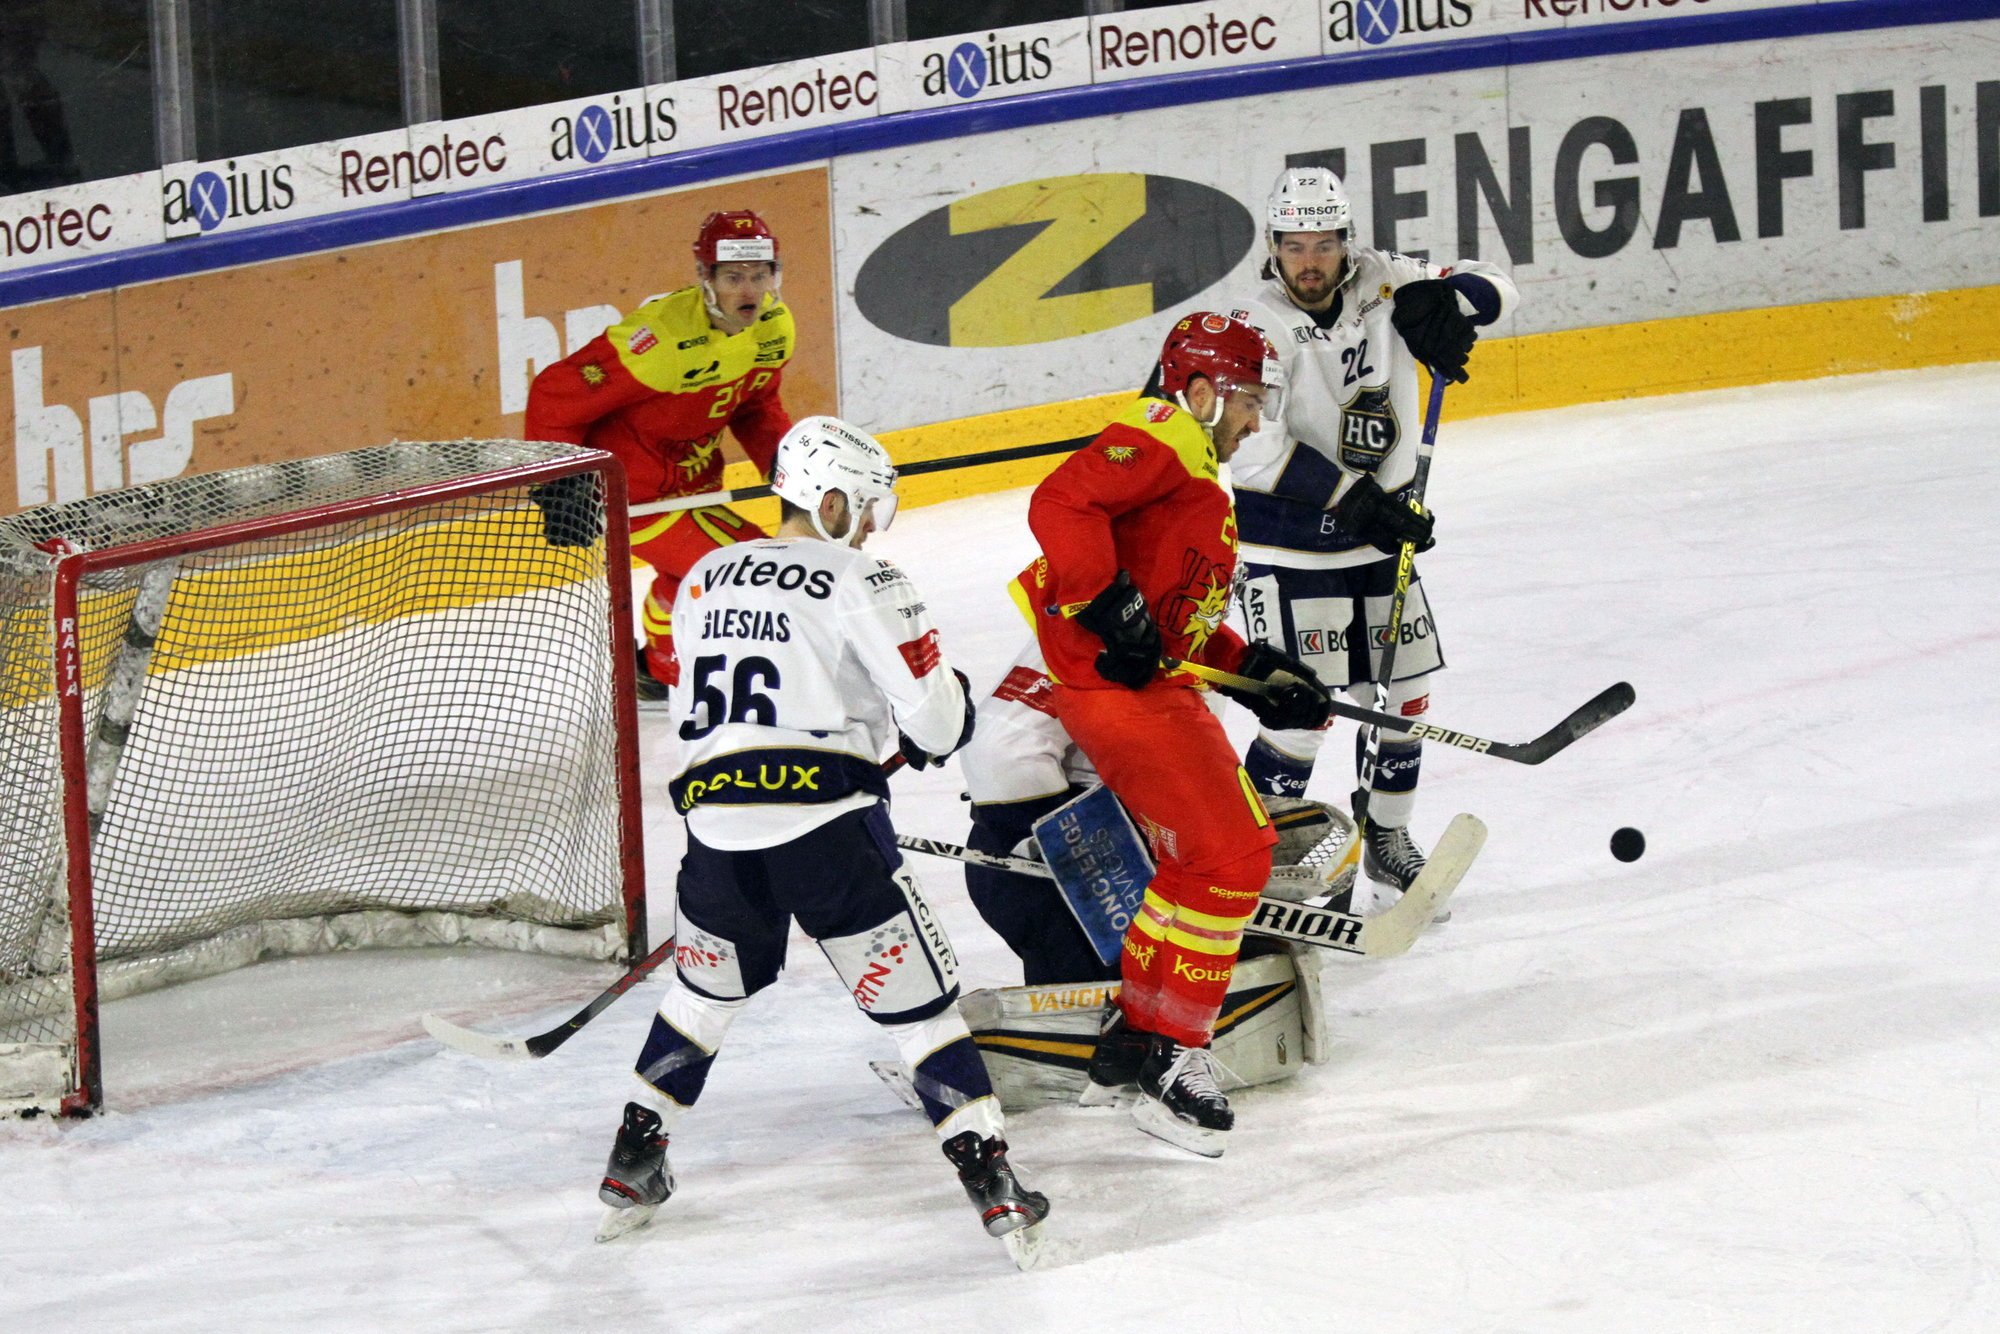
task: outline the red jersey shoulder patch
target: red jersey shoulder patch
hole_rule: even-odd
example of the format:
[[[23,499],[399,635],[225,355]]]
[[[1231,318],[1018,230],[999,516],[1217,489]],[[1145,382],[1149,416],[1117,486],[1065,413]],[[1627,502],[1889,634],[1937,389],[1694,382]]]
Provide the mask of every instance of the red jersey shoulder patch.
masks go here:
[[[917,639],[902,643],[897,647],[915,679],[921,679],[937,667],[941,659],[941,651],[937,629],[931,629]]]
[[[1170,404],[1163,402],[1155,402],[1148,407],[1146,413],[1147,420],[1156,424],[1164,422],[1174,414],[1175,408]]]
[[[1048,676],[1023,665],[1015,665],[993,692],[993,697],[1000,700],[1014,702],[1049,716],[1055,716],[1052,700],[1053,684]]]
[[[629,336],[628,345],[631,354],[642,355],[657,346],[659,340],[649,326],[641,325]]]

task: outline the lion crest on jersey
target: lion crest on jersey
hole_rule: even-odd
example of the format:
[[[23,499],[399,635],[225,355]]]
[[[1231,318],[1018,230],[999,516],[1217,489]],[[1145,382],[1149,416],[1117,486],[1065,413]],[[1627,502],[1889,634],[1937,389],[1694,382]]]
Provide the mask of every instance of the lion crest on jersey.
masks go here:
[[[1197,656],[1207,641],[1221,626],[1228,610],[1231,590],[1230,571],[1220,564],[1208,561],[1200,552],[1190,548],[1186,553],[1183,582],[1170,599],[1171,614],[1167,619],[1169,624],[1178,624],[1178,631],[1189,638],[1185,656]],[[1185,604],[1184,612],[1178,604]]]
[[[719,433],[691,446],[687,455],[679,460],[677,466],[688,479],[699,477],[707,470],[720,445],[721,437]]]
[[[1341,410],[1340,431],[1340,462],[1345,468],[1364,474],[1373,474],[1400,438],[1400,429],[1388,386],[1362,388]]]

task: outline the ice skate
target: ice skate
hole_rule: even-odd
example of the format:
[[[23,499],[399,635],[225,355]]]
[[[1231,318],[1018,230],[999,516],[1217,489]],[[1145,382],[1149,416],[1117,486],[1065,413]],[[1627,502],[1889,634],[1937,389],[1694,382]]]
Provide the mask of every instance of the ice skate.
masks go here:
[[[1136,1084],[1149,1044],[1148,1035],[1131,1029],[1115,999],[1107,1003],[1094,1052],[1087,1070],[1087,1080],[1078,1100],[1080,1106],[1097,1107],[1115,1105],[1123,1093]]]
[[[669,687],[652,674],[645,645],[639,645],[636,650],[635,687],[638,709],[643,712],[666,711],[669,707]]]
[[[1139,1077],[1139,1099],[1133,1110],[1134,1120],[1142,1130],[1189,1152],[1212,1158],[1221,1156],[1234,1121],[1233,1112],[1219,1085],[1214,1057],[1207,1047],[1189,1047],[1155,1034]]]
[[[1423,870],[1427,861],[1425,852],[1410,836],[1407,826],[1385,826],[1368,821],[1365,833],[1364,869],[1369,878],[1396,891],[1398,895],[1407,891]],[[1449,910],[1441,910],[1433,920],[1434,924],[1449,920]]]
[[[597,1241],[609,1241],[646,1225],[676,1186],[667,1155],[668,1140],[657,1112],[629,1101],[598,1194],[608,1207],[597,1229]]]
[[[1048,1216],[1050,1205],[1046,1195],[1022,1187],[1008,1158],[1006,1141],[998,1138],[981,1138],[976,1131],[966,1130],[944,1142],[943,1151],[955,1169],[988,1234],[1003,1241],[1018,1268],[1032,1268],[1041,1251],[1042,1221]]]

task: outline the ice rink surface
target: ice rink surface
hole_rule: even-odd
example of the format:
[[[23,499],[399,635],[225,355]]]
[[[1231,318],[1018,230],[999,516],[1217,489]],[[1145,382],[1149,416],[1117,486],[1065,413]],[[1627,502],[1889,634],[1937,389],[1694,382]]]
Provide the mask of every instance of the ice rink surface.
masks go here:
[[[1492,836],[1443,926],[1399,960],[1327,965],[1335,1059],[1290,1083],[1243,1094],[1226,1158],[1198,1161],[1141,1135],[1122,1112],[1045,1109],[1013,1120],[1016,1162],[1052,1199],[1058,1264],[1025,1276],[983,1235],[925,1125],[876,1083],[865,1061],[894,1054],[800,938],[786,979],[749,1008],[672,1148],[681,1189],[647,1232],[594,1245],[595,1191],[651,1007],[642,988],[545,1062],[497,1067],[438,1049],[416,1026],[426,1008],[511,1033],[549,1027],[611,979],[604,967],[481,953],[381,954],[274,963],[108,1007],[105,1117],[84,1123],[0,1122],[0,1329],[835,1330],[1916,1331],[2000,1329],[2000,764],[2000,366],[1848,378],[1453,423],[1448,400],[1432,486],[1441,546],[1421,563],[1451,666],[1435,690],[1434,720],[1501,739],[1525,739],[1613,680],[1637,685],[1635,709],[1539,769],[1430,748],[1415,828],[1427,842],[1458,809],[1481,815]],[[911,569],[977,688],[990,687],[1023,635],[1001,589],[1033,549],[1019,491],[907,513],[878,546]],[[948,863],[919,865],[975,986],[1019,980]],[[649,722],[645,742],[655,932],[667,932],[681,832],[663,796],[674,758],[665,728]],[[895,818],[907,831],[957,839],[966,829],[954,769],[900,778]],[[1325,752],[1314,794],[1334,799],[1348,787],[1344,728]],[[1605,846],[1621,824],[1646,831],[1646,857],[1625,866]]]

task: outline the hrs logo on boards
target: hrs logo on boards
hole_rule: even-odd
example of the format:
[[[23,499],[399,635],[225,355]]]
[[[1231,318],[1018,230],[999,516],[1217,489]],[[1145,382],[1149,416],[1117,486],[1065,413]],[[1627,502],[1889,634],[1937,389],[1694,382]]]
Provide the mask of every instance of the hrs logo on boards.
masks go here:
[[[971,99],[985,90],[1041,81],[1049,77],[1054,69],[1049,36],[1011,42],[999,41],[996,34],[989,32],[983,45],[965,40],[949,51],[931,51],[922,61],[921,91],[928,97],[942,97],[948,93],[960,99]]]
[[[1471,25],[1474,16],[1470,0],[1333,0],[1327,7],[1327,36],[1331,41],[1346,42],[1359,38],[1365,45],[1382,45],[1400,36],[1458,29]]]

